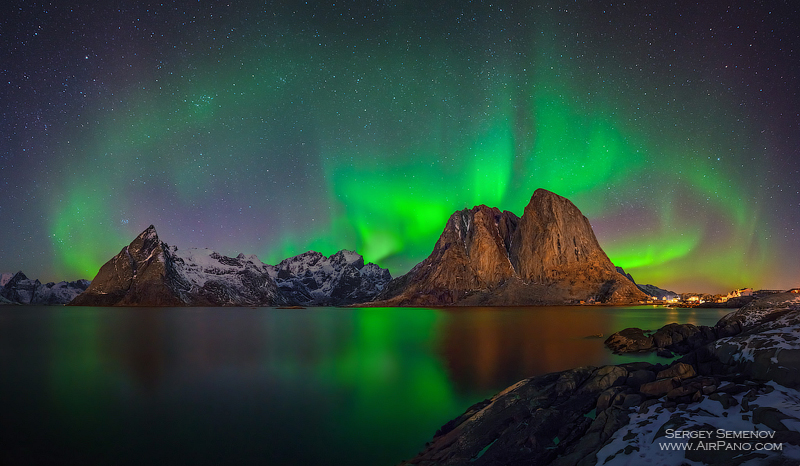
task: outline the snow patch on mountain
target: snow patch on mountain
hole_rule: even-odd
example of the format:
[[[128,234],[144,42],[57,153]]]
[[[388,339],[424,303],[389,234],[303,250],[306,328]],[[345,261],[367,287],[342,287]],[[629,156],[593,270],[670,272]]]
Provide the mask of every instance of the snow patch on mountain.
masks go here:
[[[214,305],[270,305],[287,303],[286,298],[282,296],[268,272],[268,266],[259,261],[256,255],[239,254],[236,258],[227,257],[207,248],[193,248],[181,250],[164,245],[164,248],[166,259],[174,272],[174,287],[183,301],[190,304],[206,301]]]
[[[365,264],[362,256],[354,251],[342,250],[328,257],[313,250],[284,260],[274,266],[267,266],[271,277],[275,280],[283,294],[296,303],[306,305],[344,305],[372,301],[391,279],[389,271],[371,263]]]
[[[179,250],[172,246],[170,250],[174,258],[178,259],[175,264],[176,268],[183,277],[199,287],[203,286],[210,280],[219,280],[221,276],[232,274],[237,275],[245,274],[248,270],[263,274],[268,274],[267,266],[258,260],[256,255],[245,256],[241,254],[235,258],[228,257],[206,248],[195,248]]]
[[[50,282],[43,284],[37,279],[31,280],[21,271],[8,278],[0,289],[0,296],[5,299],[2,303],[44,305],[62,305],[69,302],[88,288],[91,283],[87,280],[80,280],[72,282],[63,281],[58,283]]]

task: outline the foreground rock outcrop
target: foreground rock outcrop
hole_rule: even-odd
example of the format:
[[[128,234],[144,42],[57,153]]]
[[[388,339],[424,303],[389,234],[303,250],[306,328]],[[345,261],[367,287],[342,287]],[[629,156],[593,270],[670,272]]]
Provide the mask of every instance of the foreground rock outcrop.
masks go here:
[[[756,302],[725,317],[714,327],[735,333],[701,345],[670,365],[635,363],[597,368],[587,367],[525,379],[490,399],[477,404],[444,426],[422,452],[404,465],[499,465],[516,464],[545,465],[622,465],[641,464],[680,465],[684,464],[727,465],[761,464],[768,465],[800,465],[800,307],[800,297],[784,295],[766,303]]]
[[[587,302],[637,302],[648,297],[631,282],[618,272],[600,246],[587,219],[571,201],[540,188],[534,193],[521,218],[510,212],[482,206],[455,212],[449,219],[430,256],[406,274],[390,282],[373,305],[394,306],[438,305],[511,305],[556,304]]]
[[[88,288],[91,283],[87,280],[79,280],[71,282],[62,281],[57,283],[51,282],[43,284],[37,279],[31,280],[20,270],[15,274],[3,274],[4,283],[0,289],[0,304],[59,305],[68,303]]]
[[[613,334],[605,341],[605,345],[616,354],[658,351],[660,356],[673,357],[673,353],[684,354],[719,338],[740,332],[740,328],[731,328],[727,325],[717,325],[713,327],[686,324],[670,323],[654,332],[647,332],[638,328],[627,328]]]
[[[657,351],[667,357],[673,357],[672,353],[685,354],[719,339],[739,334],[746,328],[752,327],[754,322],[766,322],[776,319],[786,312],[800,309],[800,297],[793,293],[779,293],[756,300],[748,300],[748,304],[736,311],[725,316],[713,327],[673,323],[668,324],[654,332],[643,330],[639,328],[627,328],[613,334],[604,343],[609,349],[618,354]]]

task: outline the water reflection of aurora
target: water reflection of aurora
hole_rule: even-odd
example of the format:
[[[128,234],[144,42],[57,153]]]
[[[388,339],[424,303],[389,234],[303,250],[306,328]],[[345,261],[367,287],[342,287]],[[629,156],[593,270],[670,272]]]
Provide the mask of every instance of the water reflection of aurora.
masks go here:
[[[526,377],[581,366],[657,359],[652,355],[636,355],[634,359],[610,355],[597,337],[631,325],[653,329],[673,321],[712,325],[725,310],[666,310],[652,307],[620,308],[602,306],[488,309],[324,308],[306,310],[190,308],[29,308],[24,314],[3,308],[0,320],[0,351],[18,356],[0,362],[6,376],[0,384],[0,394],[10,401],[4,417],[11,431],[2,441],[19,450],[119,464],[125,456],[133,464],[187,458],[199,464],[218,464],[224,457],[271,459],[271,464],[393,464],[416,453],[440,426],[473,404]]]

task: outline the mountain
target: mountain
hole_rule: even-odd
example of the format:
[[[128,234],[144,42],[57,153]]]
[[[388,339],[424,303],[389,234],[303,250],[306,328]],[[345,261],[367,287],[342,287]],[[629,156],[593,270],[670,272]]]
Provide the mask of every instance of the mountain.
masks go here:
[[[87,289],[90,284],[89,280],[80,280],[72,282],[63,281],[58,283],[51,282],[43,284],[37,279],[31,281],[21,270],[15,274],[3,274],[2,278],[4,282],[0,291],[0,296],[3,304],[61,305],[66,304]]]
[[[616,266],[615,269],[621,274],[627,278],[632,282],[635,284],[637,283],[635,281],[631,274],[625,272],[623,268],[618,266]]]
[[[647,284],[645,285],[636,285],[642,291],[648,295],[660,300],[678,299],[680,296],[675,292],[660,288],[654,285]]]
[[[103,265],[89,288],[69,304],[91,306],[268,306],[291,304],[312,305],[343,305],[372,300],[391,279],[388,271],[371,263],[365,264],[362,256],[354,252],[343,250],[328,257],[312,251],[284,260],[275,266],[263,264],[257,256],[240,254],[234,258],[221,255],[209,249],[193,249],[180,250],[159,240],[156,229],[151,225],[118,254]]]
[[[539,188],[534,193],[522,216],[481,205],[452,213],[430,256],[414,267],[405,275],[392,280],[371,305],[391,306],[444,305],[519,305],[576,303],[581,301],[594,302],[634,302],[648,298],[632,282],[618,272],[600,246],[587,219],[574,204],[564,197]]]
[[[2,287],[16,274],[7,272],[5,273],[1,273],[0,276],[0,287]]]
[[[345,305],[370,301],[378,294],[391,279],[389,271],[371,263],[365,264],[362,256],[352,251],[342,250],[328,257],[318,252],[311,251],[285,259],[275,266],[267,266],[271,277],[275,280],[280,290],[289,301],[304,305]]]
[[[616,267],[617,271],[627,278],[639,288],[642,292],[651,297],[661,300],[679,299],[679,294],[650,284],[642,285],[637,284],[631,274],[627,273],[620,267]]]
[[[87,290],[72,301],[69,305],[92,306],[232,306],[261,305],[266,306],[286,304],[286,300],[269,274],[268,267],[257,259],[255,255],[247,256],[241,254],[235,258],[227,257],[207,249],[179,250],[159,240],[156,229],[151,225],[118,254],[103,265]]]

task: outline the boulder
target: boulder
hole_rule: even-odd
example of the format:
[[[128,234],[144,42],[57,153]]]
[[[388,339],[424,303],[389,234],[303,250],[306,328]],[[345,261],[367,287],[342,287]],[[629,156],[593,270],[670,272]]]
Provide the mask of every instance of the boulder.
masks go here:
[[[600,368],[593,372],[591,377],[579,388],[579,393],[598,393],[608,388],[623,385],[627,378],[627,370],[619,366],[608,365]]]
[[[668,378],[674,378],[685,379],[693,377],[697,375],[695,370],[691,365],[681,362],[674,364],[666,369],[659,372],[656,376],[657,379]]]
[[[665,395],[675,388],[681,386],[680,379],[677,378],[673,379],[662,379],[640,385],[639,391],[643,394],[650,396],[660,397]]]
[[[513,385],[491,399],[474,406],[442,428],[425,450],[407,464],[431,466],[474,464],[478,466],[517,464],[531,464],[531,459],[536,458],[536,464],[573,464],[592,457],[618,428],[626,423],[630,414],[629,405],[640,402],[639,394],[630,398],[626,391],[627,370],[619,366],[604,366],[599,368],[586,367],[530,378]],[[593,409],[598,414],[593,417],[589,416]],[[586,464],[594,464],[592,459]]]
[[[626,383],[629,387],[639,390],[638,389],[641,385],[656,380],[656,375],[653,371],[647,370],[638,370],[633,372],[629,373]]]
[[[645,335],[644,331],[639,328],[627,328],[613,334],[604,342],[607,347],[616,353],[646,352],[654,349],[653,337]]]
[[[700,331],[697,327],[691,324],[683,324],[671,323],[662,327],[653,334],[654,345],[659,348],[666,348],[685,340],[690,336]]]

